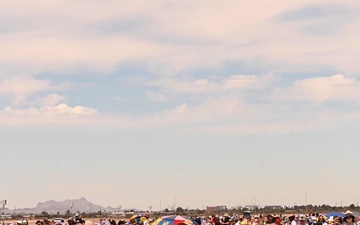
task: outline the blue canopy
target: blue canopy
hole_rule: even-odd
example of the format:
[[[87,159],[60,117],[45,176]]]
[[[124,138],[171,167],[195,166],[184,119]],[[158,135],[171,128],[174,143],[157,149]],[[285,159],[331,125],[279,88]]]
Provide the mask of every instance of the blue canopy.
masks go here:
[[[333,216],[343,217],[346,215],[344,213],[336,212],[330,212],[326,214],[327,219],[328,218],[332,216],[335,217]]]

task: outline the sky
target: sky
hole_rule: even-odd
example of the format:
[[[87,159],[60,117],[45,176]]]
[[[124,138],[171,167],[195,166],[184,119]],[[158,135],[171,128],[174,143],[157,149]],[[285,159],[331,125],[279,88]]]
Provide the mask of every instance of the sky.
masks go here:
[[[155,0],[149,1],[71,0],[0,0],[0,131],[2,178],[0,188],[1,198],[8,201],[7,208],[35,207],[38,202],[50,200],[60,201],[85,197],[93,203],[115,207],[160,210],[167,207],[202,208],[215,205],[244,206],[255,202],[260,205],[297,205],[312,204],[349,205],[360,200],[358,173],[360,153],[359,149],[360,115],[360,1],[271,1]]]

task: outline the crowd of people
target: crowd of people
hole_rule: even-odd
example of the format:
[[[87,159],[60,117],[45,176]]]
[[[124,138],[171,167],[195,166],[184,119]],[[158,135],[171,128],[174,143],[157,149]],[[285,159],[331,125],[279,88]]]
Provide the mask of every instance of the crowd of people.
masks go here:
[[[306,214],[284,215],[269,214],[267,215],[254,215],[248,214],[244,215],[232,214],[234,215],[225,214],[221,216],[217,215],[203,216],[194,216],[189,218],[193,223],[193,225],[360,225],[360,215],[357,219],[354,215],[354,213],[349,210],[345,212],[343,216],[339,215],[330,216],[328,217],[325,215],[317,213]],[[87,225],[151,225],[157,218],[148,218],[147,220],[139,222],[132,222],[122,219],[118,221],[112,220],[101,219],[99,223],[91,224],[84,224]]]
[[[303,214],[291,215],[278,215],[274,214],[262,215],[231,215],[226,214],[222,216],[217,216],[217,215],[201,217],[193,218],[199,225],[360,225],[360,217],[356,218],[352,212],[348,210],[344,214],[344,216],[332,216],[326,217],[326,215],[316,213],[312,213],[307,215]]]
[[[233,215],[225,214],[221,216],[217,215],[199,216],[189,217],[188,219],[192,221],[193,225],[360,225],[360,216],[356,218],[353,212],[348,210],[343,214],[327,216],[323,214],[315,213],[308,214],[282,215],[271,214],[265,215],[251,215],[250,213],[242,215],[234,214]],[[151,225],[157,218],[146,217],[146,220],[136,221],[121,219],[117,221],[113,219],[101,219],[97,222],[93,222],[89,220],[85,221],[77,212],[74,216],[69,218],[66,223],[62,224],[54,223],[50,221],[37,221],[35,225]],[[16,225],[28,225],[28,220],[20,220],[13,224]],[[189,225],[188,223],[183,225]]]

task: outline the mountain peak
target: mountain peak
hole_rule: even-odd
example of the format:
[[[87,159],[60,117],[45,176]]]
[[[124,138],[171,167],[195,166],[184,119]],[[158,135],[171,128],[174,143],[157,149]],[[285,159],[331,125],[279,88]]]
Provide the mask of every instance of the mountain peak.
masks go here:
[[[69,199],[62,201],[58,201],[50,200],[43,202],[39,202],[34,208],[18,209],[17,210],[18,212],[37,213],[41,213],[41,212],[45,211],[49,213],[58,213],[56,212],[64,213],[68,210],[70,210],[70,212],[96,212],[100,210],[101,210],[101,206],[90,202],[84,197],[82,197],[78,199]],[[112,211],[117,209],[111,207],[107,207],[107,210]]]

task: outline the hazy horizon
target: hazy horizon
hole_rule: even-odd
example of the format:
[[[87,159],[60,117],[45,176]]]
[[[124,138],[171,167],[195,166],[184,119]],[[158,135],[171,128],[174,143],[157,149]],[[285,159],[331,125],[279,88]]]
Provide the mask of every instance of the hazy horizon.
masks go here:
[[[218,205],[203,205],[203,207],[193,208],[185,207],[180,205],[176,205],[176,198],[171,205],[162,206],[161,211],[166,209],[171,210],[174,208],[180,207],[186,209],[186,208],[193,209],[206,209],[206,207],[225,206],[229,209],[234,208],[247,208],[255,206],[260,208],[278,205],[284,207],[304,206],[308,205],[319,206],[324,205],[328,205],[334,207],[339,207],[346,208],[353,204],[358,208],[358,202],[347,205],[343,205],[341,201],[334,204],[336,205],[326,204],[313,204],[309,203],[305,204],[298,204],[294,203],[293,205],[273,204],[261,205],[256,201],[256,196],[251,196],[251,203],[243,205],[237,205],[231,206],[222,204]],[[78,204],[76,202],[80,200],[85,200],[88,202],[100,206],[99,210],[109,208],[113,208],[115,211],[134,210],[132,209],[144,211],[150,210],[150,207],[144,208],[140,208],[128,207],[123,208],[122,205],[115,206],[107,205],[102,205],[95,202],[90,201],[85,197],[80,197],[75,199],[69,199],[57,200],[49,199],[43,202],[38,202],[35,206],[31,207],[25,207],[21,208],[14,206],[14,210],[19,210],[35,208],[40,204],[47,203],[54,201],[58,203],[63,203],[68,201],[73,202],[73,208]],[[307,202],[307,192],[305,192],[305,202]],[[160,211],[160,206],[158,210],[153,210],[151,205],[151,211]],[[5,209],[13,210],[9,208],[5,206]],[[159,200],[159,207],[160,205],[160,198]]]

